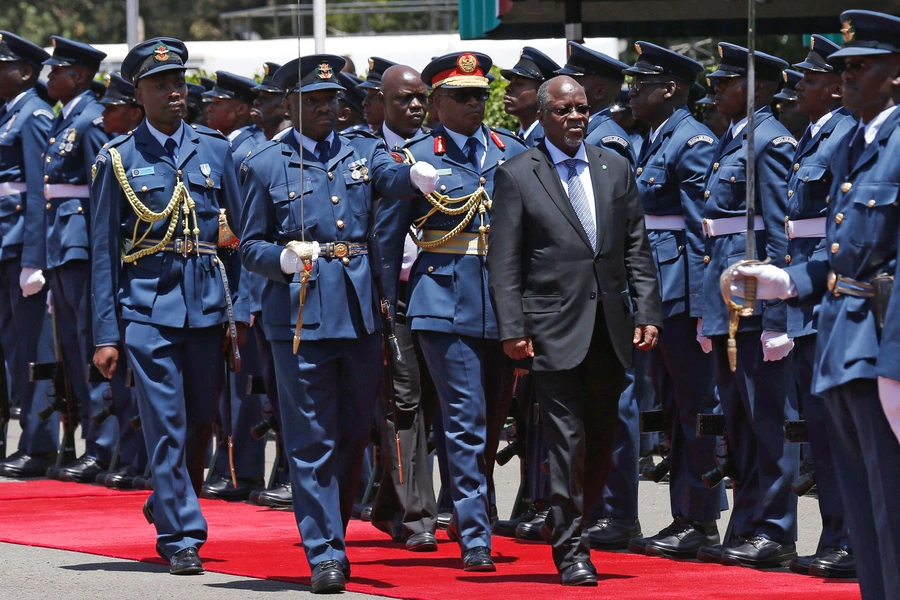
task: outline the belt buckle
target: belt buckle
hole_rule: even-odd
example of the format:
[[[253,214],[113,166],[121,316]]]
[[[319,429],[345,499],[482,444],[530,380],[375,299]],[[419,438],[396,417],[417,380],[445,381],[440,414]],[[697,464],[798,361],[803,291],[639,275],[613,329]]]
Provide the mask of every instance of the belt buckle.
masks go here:
[[[827,283],[827,289],[835,295],[840,295],[834,291],[837,284],[838,276],[835,272],[831,271],[828,276]]]
[[[177,238],[174,244],[175,252],[180,254],[186,258],[193,252],[194,246],[193,240],[187,239]]]
[[[346,258],[349,254],[349,247],[347,243],[341,242],[335,242],[333,246],[333,256],[336,258]]]

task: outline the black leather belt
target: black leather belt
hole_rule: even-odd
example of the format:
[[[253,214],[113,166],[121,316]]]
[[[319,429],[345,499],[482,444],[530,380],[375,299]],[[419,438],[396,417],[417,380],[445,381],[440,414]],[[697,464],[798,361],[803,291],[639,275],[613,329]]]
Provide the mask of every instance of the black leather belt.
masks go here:
[[[344,241],[334,241],[336,242],[319,243],[320,251],[320,256],[327,258],[337,258],[342,259],[346,257],[350,257],[368,254],[368,243],[355,243]]]
[[[177,238],[168,243],[158,251],[162,252],[173,252],[187,256],[195,253],[201,255],[217,255],[217,243],[200,241],[196,243],[191,239]],[[151,248],[159,244],[159,240],[144,239],[131,249],[138,249]]]
[[[845,295],[867,298],[871,298],[875,296],[874,286],[871,284],[857,281],[851,278],[842,276],[832,272],[829,273],[827,284],[829,291],[836,296]]]

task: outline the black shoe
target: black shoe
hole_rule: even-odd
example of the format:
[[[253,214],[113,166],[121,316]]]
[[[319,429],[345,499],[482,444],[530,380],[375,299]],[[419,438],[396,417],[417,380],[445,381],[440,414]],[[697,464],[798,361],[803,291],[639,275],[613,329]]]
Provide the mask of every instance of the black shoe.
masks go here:
[[[177,552],[170,557],[170,574],[179,575],[194,575],[204,573],[204,569],[201,561],[195,548],[186,548]]]
[[[38,477],[43,477],[52,465],[56,457],[56,453],[39,454],[31,455],[17,452],[4,461],[0,462],[0,475],[13,478]]]
[[[105,471],[97,475],[94,481],[94,483],[104,486],[106,486],[106,480],[110,473]]]
[[[809,574],[820,577],[829,578],[854,578],[857,576],[853,554],[843,549],[838,548],[836,549],[831,549],[826,556],[812,560],[809,569]]]
[[[491,572],[497,570],[490,555],[490,550],[484,546],[478,546],[465,551],[462,557],[464,570],[470,572]]]
[[[154,524],[154,517],[149,505],[149,498],[143,505],[142,512],[147,522],[152,525]]]
[[[437,542],[434,534],[430,532],[419,532],[408,537],[405,543],[407,550],[413,552],[430,552],[437,551]]]
[[[560,581],[563,586],[597,586],[598,582],[595,569],[590,562],[578,562],[560,572]]]
[[[689,523],[677,516],[672,523],[653,536],[647,537],[635,537],[630,540],[628,546],[628,551],[639,554],[646,554],[647,545],[652,541],[663,539],[683,529]]]
[[[133,467],[128,466],[121,470],[106,475],[104,485],[107,487],[115,489],[132,489],[134,481],[137,477],[137,472]]]
[[[439,513],[437,517],[436,525],[436,529],[443,530],[447,530],[451,521],[452,513],[447,512],[445,513]]]
[[[61,469],[59,473],[59,477],[61,481],[84,483],[94,483],[99,474],[107,472],[109,465],[94,458],[85,455]]]
[[[346,581],[341,563],[335,560],[327,560],[316,564],[312,571],[311,580],[311,591],[316,594],[339,593],[345,590]]]
[[[503,537],[515,538],[518,524],[530,521],[534,518],[535,513],[532,509],[513,519],[507,520],[497,520],[491,525],[492,535]]]
[[[280,484],[270,489],[266,490],[252,491],[250,501],[261,506],[279,509],[289,509],[293,507],[291,484]]]
[[[457,524],[451,520],[448,524],[447,529],[447,534],[449,541],[454,542],[459,542],[460,538]]]
[[[516,528],[515,535],[516,539],[532,541],[541,541],[540,530],[543,526],[549,513],[549,509],[544,509],[535,513],[534,518],[529,521],[520,523]]]
[[[660,556],[668,558],[676,558],[680,559],[695,558],[701,547],[717,545],[720,541],[716,522],[712,521],[707,523],[697,522],[692,523],[688,522],[678,531],[673,531],[669,536],[650,541],[646,548],[646,555],[651,556]]]
[[[744,544],[745,538],[738,536],[733,536],[730,541],[720,544],[709,546],[704,546],[699,549],[697,553],[697,559],[702,562],[722,564],[722,555],[726,550],[736,548]]]
[[[810,565],[813,560],[821,556],[825,556],[825,551],[819,551],[815,555],[797,556],[791,560],[788,566],[791,571],[798,574],[806,575],[810,575]]]
[[[231,479],[219,476],[213,476],[209,481],[203,484],[201,493],[201,497],[209,499],[214,499],[235,502],[247,500],[250,494],[254,489],[258,489],[264,487],[264,482],[263,478],[249,478],[237,480],[238,486],[235,488]]]
[[[360,515],[360,520],[367,522],[371,522],[372,520],[373,505],[369,504],[362,508]]]
[[[797,556],[795,544],[779,544],[763,536],[758,535],[748,539],[742,546],[725,550],[722,555],[722,564],[742,566],[752,568],[764,568],[777,567]]]
[[[602,518],[588,529],[591,549],[610,550],[627,549],[631,539],[642,535],[641,525],[638,519],[614,519]]]

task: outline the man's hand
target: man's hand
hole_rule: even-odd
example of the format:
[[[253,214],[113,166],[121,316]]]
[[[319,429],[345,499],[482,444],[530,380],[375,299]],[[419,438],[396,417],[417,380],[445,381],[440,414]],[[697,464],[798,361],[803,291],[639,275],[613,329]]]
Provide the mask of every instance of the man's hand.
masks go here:
[[[42,270],[26,267],[22,267],[19,278],[19,283],[23,297],[27,297],[37,293],[42,289],[46,282]]]
[[[757,290],[756,295],[758,300],[785,299],[793,297],[797,295],[796,287],[785,270],[769,264],[757,264],[753,265],[743,265],[736,268],[732,273],[731,294],[741,298],[745,298],[745,282],[747,278],[755,278],[757,282]]]
[[[426,162],[420,161],[412,165],[409,176],[411,184],[418,189],[424,194],[428,194],[435,191],[438,188],[439,176],[436,169],[430,164]]]
[[[114,346],[101,346],[96,348],[93,358],[93,363],[106,379],[112,378],[116,371],[118,356],[118,349]]]
[[[709,354],[712,349],[712,343],[710,339],[702,334],[702,318],[698,318],[696,330],[696,340],[700,345],[702,350],[705,354]]]
[[[633,344],[641,351],[647,351],[655,348],[658,342],[658,328],[652,325],[640,325],[634,328]]]
[[[764,361],[775,361],[782,360],[790,353],[794,346],[794,342],[786,333],[764,330],[761,335],[761,340],[763,348]]]
[[[518,360],[534,357],[534,353],[531,339],[528,336],[523,338],[519,338],[504,340],[503,343],[503,350],[512,360]]]

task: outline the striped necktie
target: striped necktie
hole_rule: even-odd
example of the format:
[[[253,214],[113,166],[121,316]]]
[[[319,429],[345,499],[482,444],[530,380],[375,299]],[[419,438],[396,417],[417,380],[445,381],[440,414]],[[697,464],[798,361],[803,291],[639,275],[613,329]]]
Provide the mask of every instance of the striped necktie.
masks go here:
[[[596,228],[590,205],[588,201],[586,193],[577,172],[577,162],[574,158],[563,161],[568,170],[568,193],[570,202],[590,242],[592,249],[596,251],[597,235]]]

